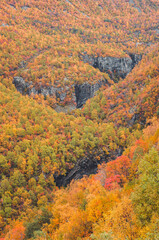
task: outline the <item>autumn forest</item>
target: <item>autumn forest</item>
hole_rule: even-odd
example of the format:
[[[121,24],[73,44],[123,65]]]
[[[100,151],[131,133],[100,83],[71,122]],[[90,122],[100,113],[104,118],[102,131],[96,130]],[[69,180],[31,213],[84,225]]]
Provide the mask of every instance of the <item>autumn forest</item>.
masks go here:
[[[159,235],[159,0],[12,0],[0,0],[0,7],[0,240],[159,240]]]

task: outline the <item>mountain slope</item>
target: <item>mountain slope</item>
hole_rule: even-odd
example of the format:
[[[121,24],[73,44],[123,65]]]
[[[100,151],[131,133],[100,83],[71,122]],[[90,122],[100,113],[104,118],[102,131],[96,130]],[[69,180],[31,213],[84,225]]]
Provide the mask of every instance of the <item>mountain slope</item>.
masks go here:
[[[157,2],[153,2],[137,1],[133,2],[121,1],[87,1],[68,1],[64,0],[56,1],[52,5],[52,1],[45,1],[41,4],[36,1],[1,1],[0,25],[1,31],[1,76],[11,76],[10,83],[12,82],[14,76],[22,77],[28,85],[24,87],[23,94],[28,94],[34,96],[37,94],[44,96],[46,103],[55,108],[59,105],[71,105],[71,109],[76,106],[75,85],[79,85],[84,83],[97,84],[100,80],[105,86],[105,81],[110,83],[108,75],[100,72],[97,68],[94,69],[81,61],[80,55],[84,53],[95,56],[104,57],[108,56],[121,58],[128,57],[128,53],[143,54],[148,46],[158,42],[158,13]],[[88,98],[93,95],[88,92]],[[140,8],[141,13],[134,7]]]
[[[1,0],[0,5],[0,152],[0,233],[4,240],[18,239],[36,239],[40,240],[53,239],[61,239],[65,240],[80,239],[154,239],[158,238],[157,224],[158,212],[157,206],[158,202],[157,181],[158,149],[159,85],[158,1],[140,0],[127,1],[123,0],[99,0],[95,1],[89,0],[49,0],[45,1],[27,0]]]

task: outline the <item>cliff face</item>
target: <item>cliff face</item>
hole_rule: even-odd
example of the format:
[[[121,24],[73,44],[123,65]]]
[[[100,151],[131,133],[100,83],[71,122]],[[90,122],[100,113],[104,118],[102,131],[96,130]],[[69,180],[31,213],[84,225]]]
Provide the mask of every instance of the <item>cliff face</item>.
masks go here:
[[[114,57],[99,57],[91,56],[86,54],[82,54],[81,56],[82,60],[86,63],[88,63],[94,67],[99,69],[101,72],[105,72],[109,74],[109,76],[115,80],[115,79],[124,78],[128,75],[127,74],[131,72],[135,65],[139,63],[140,60],[141,62],[142,57],[141,55],[133,54],[128,55],[131,57],[118,58]]]
[[[106,79],[105,81],[98,81],[97,83],[93,84],[92,85],[86,82],[87,83],[81,84],[76,84],[75,87],[76,105],[78,109],[79,108],[83,106],[88,99],[92,98],[95,94],[96,90],[97,92],[101,86],[106,84],[107,83]]]
[[[131,71],[134,67],[140,61],[142,57],[141,55],[134,54],[130,54],[130,57],[121,58],[111,57],[100,57],[90,56],[86,54],[84,54],[80,56],[84,62],[89,64],[96,68],[99,68],[100,71],[108,73],[110,77],[116,81],[118,81],[120,77],[121,78],[125,78]],[[19,92],[30,95],[33,94],[41,94],[45,97],[50,96],[54,97],[58,99],[62,102],[64,102],[68,91],[73,91],[67,87],[67,90],[62,88],[55,88],[57,87],[51,85],[49,86],[44,86],[40,85],[37,87],[33,86],[33,82],[27,82],[21,77],[16,76],[13,80],[13,83]],[[94,84],[90,84],[86,82],[82,84],[75,84],[75,86],[71,86],[74,88],[72,96],[72,102],[76,101],[76,107],[79,108],[83,106],[88,99],[92,98],[95,94],[96,91],[103,85],[104,85],[108,84],[107,80],[96,80],[98,81]]]
[[[36,87],[32,85],[34,83],[30,82],[26,82],[22,77],[16,76],[18,77],[14,77],[13,82],[18,91],[24,95],[26,94],[30,96],[32,94],[36,95],[37,94],[41,94],[45,97],[49,95],[50,96],[55,97],[60,99],[60,101],[64,101],[64,100],[66,96],[66,92],[63,92],[63,88],[57,88],[51,85],[49,86],[40,86]]]
[[[121,78],[125,78],[126,77],[128,73],[130,73],[135,66],[137,64],[138,64],[142,57],[141,55],[134,54],[130,54],[130,57],[123,58],[109,57],[100,57],[90,56],[86,54],[80,56],[85,63],[88,63],[94,67],[99,69],[100,71],[108,73],[111,78],[117,81]],[[108,83],[105,79],[105,83],[104,81],[99,81],[95,84],[91,85],[86,82],[87,83],[81,84],[76,84],[75,87],[75,92],[77,108],[79,108],[83,106],[88,99],[93,97],[96,91],[103,85],[107,84]]]
[[[32,82],[27,82],[21,77],[18,76],[13,78],[13,83],[17,89],[21,94],[26,95],[26,94],[30,96],[31,95],[41,94],[45,97],[47,96],[51,96],[56,98],[60,100],[62,102],[65,100],[67,93],[68,92],[72,90],[72,89],[68,89],[68,86],[66,91],[62,88],[57,88],[51,85],[49,86],[40,86],[36,87],[32,85]],[[73,86],[74,90],[73,89],[74,92],[72,95],[72,102],[76,101],[76,107],[78,108],[82,107],[85,102],[90,98],[94,96],[95,93],[101,86],[106,84],[107,82],[106,80],[104,81],[101,80],[96,83],[91,85],[92,84],[87,83],[87,82],[83,84],[75,84],[77,85]]]

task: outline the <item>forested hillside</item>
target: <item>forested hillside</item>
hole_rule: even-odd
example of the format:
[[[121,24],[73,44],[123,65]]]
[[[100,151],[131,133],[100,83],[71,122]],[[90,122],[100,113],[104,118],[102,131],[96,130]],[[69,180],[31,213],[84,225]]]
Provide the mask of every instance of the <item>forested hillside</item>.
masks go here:
[[[1,0],[0,5],[0,137],[0,240],[7,240],[81,240],[136,240],[159,239],[159,225],[158,221],[159,213],[158,203],[159,175],[159,37],[159,0],[82,0],[78,1],[72,0]]]

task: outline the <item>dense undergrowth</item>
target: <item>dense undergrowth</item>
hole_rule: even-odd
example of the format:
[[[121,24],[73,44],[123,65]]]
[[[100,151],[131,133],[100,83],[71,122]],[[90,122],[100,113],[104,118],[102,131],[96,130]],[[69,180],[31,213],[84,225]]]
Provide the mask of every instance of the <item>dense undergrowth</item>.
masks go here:
[[[76,239],[99,240],[135,240],[159,239],[158,224],[158,204],[159,134],[159,59],[158,36],[158,1],[135,1],[80,0],[61,1],[9,0],[2,0],[0,4],[0,106],[0,231],[1,239],[6,240],[34,239],[39,240],[72,240]],[[125,78],[115,82],[105,73],[83,62],[79,56],[84,53],[93,56],[109,56],[119,58],[128,57],[129,53],[142,54],[142,60]],[[107,80],[108,84],[102,87],[92,99],[88,100],[82,109],[77,109],[67,114],[63,112],[59,113],[53,109],[59,104],[65,106],[73,101],[74,85],[85,83],[93,84],[100,80]],[[62,92],[67,92],[66,97],[62,104],[56,96],[46,96],[38,95],[24,96],[18,92],[12,82],[15,76],[23,77],[26,82],[31,82],[35,88],[52,85]],[[58,176],[65,177],[74,168],[78,169],[80,165],[86,158],[98,165],[97,173],[93,175],[74,180],[67,186],[59,188],[57,182]]]

